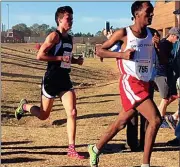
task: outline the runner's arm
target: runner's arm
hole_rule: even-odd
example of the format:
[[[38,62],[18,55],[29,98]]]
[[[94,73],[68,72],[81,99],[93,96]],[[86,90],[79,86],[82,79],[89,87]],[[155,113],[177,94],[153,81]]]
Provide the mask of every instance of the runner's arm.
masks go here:
[[[60,40],[59,37],[59,35],[55,32],[53,32],[49,34],[45,40],[45,41],[40,48],[37,54],[37,58],[38,60],[47,61],[63,61],[63,56],[57,56],[49,55],[49,53],[48,53],[51,48]]]
[[[125,52],[116,52],[109,50],[109,49],[119,41],[120,41],[124,42],[126,34],[125,29],[126,28],[121,28],[123,29],[120,29],[114,32],[110,38],[102,44],[102,45],[98,50],[97,48],[96,55],[103,58],[115,58],[130,59],[132,54],[133,51],[134,53],[134,49],[129,49]]]

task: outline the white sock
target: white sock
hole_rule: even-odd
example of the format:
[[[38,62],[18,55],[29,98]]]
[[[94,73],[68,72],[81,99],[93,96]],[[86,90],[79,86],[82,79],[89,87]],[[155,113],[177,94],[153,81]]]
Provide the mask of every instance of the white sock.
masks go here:
[[[99,151],[96,146],[96,145],[93,146],[93,150],[97,155],[99,152]]]
[[[150,167],[150,164],[142,164],[141,167]]]

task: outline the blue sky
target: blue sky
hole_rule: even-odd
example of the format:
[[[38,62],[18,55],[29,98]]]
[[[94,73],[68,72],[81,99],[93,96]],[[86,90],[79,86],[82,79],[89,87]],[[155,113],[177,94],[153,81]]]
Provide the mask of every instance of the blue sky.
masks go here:
[[[72,7],[74,11],[74,21],[72,29],[74,33],[80,32],[87,33],[89,32],[94,34],[99,31],[103,29],[106,21],[110,21],[110,23],[114,28],[126,26],[132,23],[131,18],[131,12],[130,10],[132,2],[1,2],[1,13],[2,11],[1,23],[5,24],[7,30],[8,24],[8,8],[7,4],[9,4],[9,25],[10,29],[13,25],[20,23],[25,23],[28,27],[35,23],[41,24],[45,23],[51,26],[56,26],[54,19],[54,15],[57,8],[61,6],[68,5]]]

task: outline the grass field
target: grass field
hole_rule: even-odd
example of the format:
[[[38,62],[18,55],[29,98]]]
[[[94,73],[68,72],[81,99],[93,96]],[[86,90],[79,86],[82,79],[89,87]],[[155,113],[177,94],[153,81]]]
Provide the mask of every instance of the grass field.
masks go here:
[[[86,58],[83,66],[73,65],[71,74],[77,97],[77,107],[78,111],[77,124],[77,150],[88,158],[84,160],[77,160],[71,159],[66,156],[67,147],[66,120],[65,112],[59,99],[55,100],[54,106],[50,116],[47,120],[41,121],[27,113],[19,122],[14,117],[14,112],[21,98],[26,98],[31,103],[39,105],[41,92],[39,86],[46,67],[46,62],[37,61],[34,48],[35,44],[2,44],[1,51],[2,75],[1,79],[2,83],[1,104],[2,142],[1,162],[3,167],[89,167],[89,161],[87,151],[87,144],[96,143],[109,124],[116,119],[117,114],[121,109],[118,86],[119,73],[114,59],[107,59],[102,63],[98,59]],[[100,157],[100,167],[124,167],[141,166],[143,152],[139,152],[133,153],[128,150],[121,152],[121,146],[125,145],[126,137],[126,131],[125,129],[111,140],[106,147],[106,151]],[[171,129],[165,128],[159,130],[155,145],[153,150],[151,164],[157,167],[179,167],[179,148],[166,146],[166,142],[174,138],[174,133]],[[177,102],[173,102],[168,108],[168,112],[173,112],[177,110]],[[155,92],[155,102],[158,104],[160,100],[158,92]]]

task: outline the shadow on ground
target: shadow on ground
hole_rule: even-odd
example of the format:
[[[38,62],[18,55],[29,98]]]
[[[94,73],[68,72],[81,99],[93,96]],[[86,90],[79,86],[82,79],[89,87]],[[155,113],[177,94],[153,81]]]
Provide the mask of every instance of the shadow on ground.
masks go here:
[[[30,162],[37,161],[44,161],[44,159],[29,158],[20,157],[16,158],[14,158],[6,159],[2,158],[1,161],[2,164],[16,163]]]
[[[90,114],[79,116],[78,115],[77,120],[82,119],[96,118],[103,117],[114,116],[119,114],[117,113],[99,113],[97,114]],[[60,119],[62,120],[57,120],[53,121],[52,125],[58,125],[58,126],[62,125],[66,123],[67,119]]]

